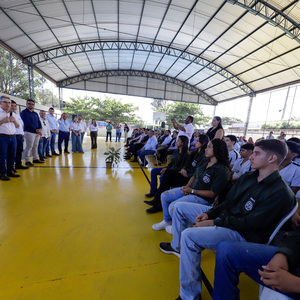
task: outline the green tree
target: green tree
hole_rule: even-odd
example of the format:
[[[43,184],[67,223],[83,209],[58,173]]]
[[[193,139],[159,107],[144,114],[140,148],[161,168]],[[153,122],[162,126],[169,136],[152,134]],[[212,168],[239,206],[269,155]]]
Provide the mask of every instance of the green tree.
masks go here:
[[[241,119],[233,117],[222,117],[222,124],[225,125],[230,125],[234,123],[244,123]]]
[[[95,119],[99,121],[105,121],[110,120],[113,124],[117,124],[118,122],[125,123],[129,123],[133,124],[142,122],[137,118],[134,113],[138,108],[133,105],[134,104],[128,103],[124,104],[119,100],[114,99],[110,97],[107,97],[103,100],[97,98],[91,97],[87,97],[82,98],[77,96],[77,98],[70,98],[70,102],[65,102],[64,105],[63,111],[69,114],[82,115],[83,119],[88,120]]]

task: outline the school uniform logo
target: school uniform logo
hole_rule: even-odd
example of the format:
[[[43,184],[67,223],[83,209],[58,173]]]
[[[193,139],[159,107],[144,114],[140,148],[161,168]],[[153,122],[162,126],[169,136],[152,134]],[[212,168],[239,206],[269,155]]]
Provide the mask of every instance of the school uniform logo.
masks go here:
[[[255,202],[255,200],[251,197],[249,201],[246,202],[245,207],[246,210],[249,211],[253,209],[253,206]]]
[[[196,167],[197,163],[197,161],[195,159],[192,163],[192,166],[195,167]]]
[[[203,182],[208,183],[210,182],[210,175],[206,174],[203,178]]]

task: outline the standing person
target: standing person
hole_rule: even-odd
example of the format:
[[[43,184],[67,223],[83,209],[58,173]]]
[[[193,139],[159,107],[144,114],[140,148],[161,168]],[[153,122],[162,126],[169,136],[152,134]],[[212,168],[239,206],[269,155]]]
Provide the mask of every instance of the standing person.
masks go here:
[[[67,114],[63,112],[59,120],[58,121],[59,126],[58,145],[59,154],[62,154],[62,143],[64,140],[64,148],[65,146],[64,153],[65,153],[69,154],[70,152],[68,150],[68,146],[70,135],[70,123],[68,119],[67,121]]]
[[[121,127],[120,123],[118,123],[115,129],[116,129],[116,143],[117,141],[120,142],[121,136],[122,132],[121,134],[122,129],[122,125]]]
[[[212,126],[206,133],[206,134],[209,138],[211,140],[214,138],[218,138],[222,139],[223,138],[225,134],[224,130],[222,126],[222,120],[219,116],[215,116],[212,121]]]
[[[127,124],[125,122],[124,129],[124,143],[128,142],[127,141],[128,135],[129,130],[130,130]]]
[[[78,117],[76,116],[75,116],[72,123],[71,122],[70,128],[72,132],[72,152],[75,153],[83,153],[83,151],[81,141],[81,137],[80,135],[81,131],[81,127],[78,121]]]
[[[24,124],[21,117],[20,116],[17,112],[17,104],[15,101],[11,100],[11,109],[16,115],[16,120],[19,124],[20,125],[17,129],[16,127],[16,152],[15,165],[15,169],[27,169],[30,167],[24,166],[22,164],[22,157],[24,138]]]
[[[87,129],[87,125],[85,121],[82,120],[82,115],[78,115],[78,122],[81,127],[81,145],[83,142],[84,136]]]
[[[41,110],[40,113],[40,119],[42,126],[42,134],[40,137],[38,149],[38,152],[40,161],[44,162],[45,161],[44,156],[45,158],[45,152],[49,144],[49,142],[51,134],[50,130],[50,126],[47,119],[46,118],[46,112],[43,110]]]
[[[183,135],[188,137],[190,143],[190,141],[194,132],[194,126],[192,125],[193,121],[194,118],[192,116],[188,116],[185,120],[185,125],[180,125],[177,121],[176,119],[172,119],[172,122],[175,129],[179,130],[178,135],[179,136]]]
[[[267,139],[274,139],[275,137],[274,138],[273,133],[272,130],[266,138]]]
[[[109,123],[108,121],[108,125],[106,127],[106,143],[108,140],[108,135],[110,138],[110,142],[112,141],[112,137],[111,136],[112,132],[112,128],[113,128],[110,121]]]
[[[5,96],[0,97],[1,102],[0,115],[0,180],[7,181],[11,179],[8,177],[20,177],[20,175],[14,173],[14,166],[16,151],[16,129],[20,126],[16,119],[17,118],[16,114],[10,111],[11,107],[11,101],[9,97]]]
[[[52,156],[55,155],[59,155],[55,150],[55,145],[56,137],[58,130],[58,124],[57,119],[54,115],[54,108],[50,107],[49,109],[49,113],[47,114],[46,118],[50,126],[51,135],[50,140],[46,149],[46,155],[50,156],[49,145],[51,150]]]
[[[24,136],[26,141],[25,154],[25,166],[33,167],[33,163],[40,163],[42,163],[38,158],[38,147],[41,134],[42,126],[38,114],[34,110],[35,103],[33,99],[28,99],[26,103],[26,109],[21,112],[21,117],[24,123]],[[33,158],[33,162],[30,162],[30,153],[32,153]]]
[[[97,142],[98,126],[94,118],[89,126],[91,141],[91,149],[97,149]]]

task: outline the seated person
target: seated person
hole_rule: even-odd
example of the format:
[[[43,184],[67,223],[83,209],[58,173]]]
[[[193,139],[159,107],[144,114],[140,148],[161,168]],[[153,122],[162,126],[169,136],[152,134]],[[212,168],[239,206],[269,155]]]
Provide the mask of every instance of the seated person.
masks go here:
[[[281,141],[274,139],[260,141],[256,143],[253,154],[250,158],[252,167],[256,171],[244,173],[227,194],[226,201],[212,208],[204,205],[192,203],[175,202],[172,223],[173,238],[172,243],[160,243],[160,249],[165,253],[180,256],[180,295],[178,299],[199,299],[201,295],[201,252],[205,249],[215,250],[220,242],[227,241],[266,243],[280,220],[289,213],[296,203],[295,196],[282,179],[277,168],[286,156],[288,147]],[[188,228],[192,223],[196,223],[196,227]]]
[[[167,146],[166,148],[158,148],[156,154],[159,162],[163,163],[168,155],[171,155],[178,149],[176,145],[177,135],[178,137],[178,131],[174,130],[172,136],[172,138],[170,142]]]
[[[260,284],[276,290],[294,299],[300,299],[300,225],[296,231],[283,240],[280,247],[244,242],[233,242],[229,241],[221,242],[217,247],[214,285],[213,300],[234,300],[239,299],[239,290],[237,287],[239,280],[239,275],[243,272],[254,280]]]
[[[223,191],[229,182],[231,177],[230,172],[227,147],[224,141],[220,139],[214,139],[209,142],[205,152],[206,160],[196,168],[195,172],[189,181],[186,186],[172,189],[167,191],[161,195],[161,206],[162,204],[164,218],[162,222],[152,225],[153,230],[161,230],[166,229],[167,226],[171,224],[171,215],[169,214],[169,207],[171,203],[184,202],[200,203],[201,204],[211,206],[217,195]],[[172,210],[171,206],[170,210]]]
[[[204,154],[207,146],[208,141],[208,137],[206,135],[202,135],[198,140],[196,144],[197,150],[191,153],[189,157],[183,164],[179,165],[175,160],[176,168],[168,169],[166,170],[161,178],[159,189],[155,192],[155,196],[153,200],[149,201],[144,201],[147,205],[152,205],[153,207],[146,210],[149,213],[155,213],[162,210],[161,201],[161,194],[165,191],[172,187],[180,187],[188,183],[194,172],[199,162],[205,158]],[[188,146],[188,138],[186,137],[179,136],[177,140],[185,141],[187,148]],[[176,153],[177,151],[173,152]]]
[[[141,128],[140,131],[140,135],[137,139],[130,143],[129,147],[124,157],[124,159],[130,159],[133,154],[134,158],[131,162],[137,162],[137,151],[143,147],[146,143],[149,138],[148,131],[148,129]]]
[[[157,151],[158,154],[159,152],[159,151],[167,148],[172,139],[171,135],[171,131],[169,130],[165,130],[164,137],[163,141],[159,144]],[[162,163],[158,158],[158,164],[161,164]]]
[[[232,182],[236,182],[239,178],[240,176],[246,172],[251,171],[251,166],[250,159],[249,159],[253,152],[254,146],[253,144],[249,143],[244,143],[240,148],[240,154],[241,158],[237,159],[234,164],[232,169],[233,173],[232,178]]]
[[[138,155],[141,161],[141,165],[144,165],[144,163],[146,164],[145,160],[145,156],[148,155],[152,155],[155,153],[157,145],[157,140],[153,130],[149,130],[149,134],[148,132],[149,138],[146,144],[139,150],[137,151],[137,155]],[[135,155],[135,159],[137,158]]]
[[[151,197],[155,196],[155,195],[157,191],[157,176],[161,175],[160,178],[161,181],[166,171],[171,170],[178,172],[182,169],[186,162],[189,156],[188,149],[188,138],[182,138],[182,139],[179,137],[176,143],[176,144],[178,148],[173,154],[171,161],[165,168],[154,168],[151,170],[151,174],[150,193],[146,194],[145,196],[150,198]],[[147,204],[149,204],[149,200]]]
[[[137,128],[133,129],[133,131],[131,137],[127,138],[126,145],[125,143],[124,147],[128,147],[131,141],[135,140],[140,134],[138,129]]]
[[[231,168],[232,168],[235,162],[240,156],[238,152],[234,149],[234,145],[236,144],[237,140],[236,136],[232,135],[228,135],[224,137],[226,138],[224,139],[228,149],[229,156],[229,160]]]
[[[278,168],[279,172],[283,179],[292,190],[295,194],[300,190],[300,166],[294,163],[293,159],[298,156],[298,153],[300,153],[300,145],[295,142],[291,141],[287,141],[286,143],[288,147],[288,154]]]

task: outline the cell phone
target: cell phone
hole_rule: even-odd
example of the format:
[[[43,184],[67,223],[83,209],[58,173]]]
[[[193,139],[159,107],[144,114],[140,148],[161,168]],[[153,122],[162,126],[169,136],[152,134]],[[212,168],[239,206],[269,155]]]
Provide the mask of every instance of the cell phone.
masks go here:
[[[11,110],[10,113],[10,118],[12,116],[13,112]]]

